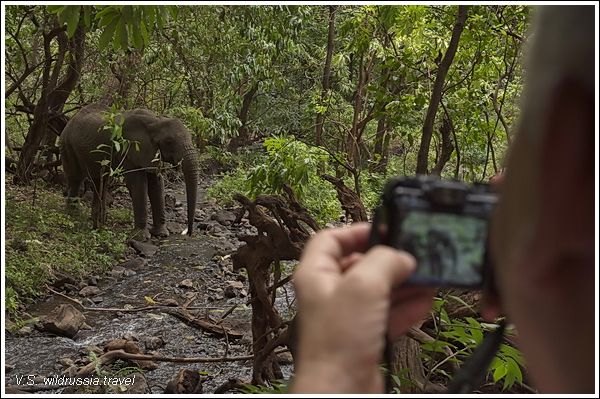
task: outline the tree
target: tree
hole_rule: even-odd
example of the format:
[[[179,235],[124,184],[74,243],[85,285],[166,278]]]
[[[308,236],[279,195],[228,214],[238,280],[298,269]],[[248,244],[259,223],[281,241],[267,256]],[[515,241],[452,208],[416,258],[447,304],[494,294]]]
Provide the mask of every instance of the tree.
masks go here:
[[[451,39],[443,58],[442,58],[437,71],[429,105],[425,119],[417,160],[416,174],[426,174],[428,170],[429,151],[434,124],[437,111],[441,97],[445,78],[451,65],[458,47],[460,37],[465,25],[469,6],[459,6],[455,24],[452,33]]]

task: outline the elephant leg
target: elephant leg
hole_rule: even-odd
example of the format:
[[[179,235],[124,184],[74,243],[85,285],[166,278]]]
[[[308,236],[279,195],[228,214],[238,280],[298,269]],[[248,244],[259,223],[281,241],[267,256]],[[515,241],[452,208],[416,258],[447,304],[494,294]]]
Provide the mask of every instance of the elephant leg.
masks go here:
[[[143,239],[149,238],[149,233],[147,227],[147,209],[148,187],[146,173],[145,171],[137,171],[133,172],[129,172],[125,173],[125,182],[130,194],[132,200],[134,216],[134,223],[135,229],[140,231]]]
[[[169,233],[165,225],[165,212],[164,189],[164,182],[161,175],[154,173],[147,173],[148,189],[148,194],[151,206],[153,218],[153,226],[150,232],[153,236],[164,237],[168,236]]]
[[[75,205],[79,203],[80,191],[81,184],[84,179],[81,169],[73,155],[72,155],[68,149],[64,149],[61,154],[63,167],[67,182],[67,206]]]
[[[91,179],[93,192],[92,209],[92,220],[93,228],[96,229],[105,224],[106,220],[106,207],[105,196],[107,188],[108,180],[103,177],[99,178],[95,178]]]

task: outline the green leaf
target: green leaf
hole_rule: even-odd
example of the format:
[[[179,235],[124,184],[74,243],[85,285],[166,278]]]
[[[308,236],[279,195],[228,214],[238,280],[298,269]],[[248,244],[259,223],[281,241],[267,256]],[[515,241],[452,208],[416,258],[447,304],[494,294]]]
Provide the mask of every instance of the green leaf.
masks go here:
[[[495,369],[493,373],[493,378],[494,382],[498,382],[499,381],[507,374],[508,370],[506,363],[502,363],[496,368]]]
[[[143,47],[144,45],[144,40],[140,31],[140,27],[145,25],[144,24],[143,21],[141,21],[134,23],[130,26],[131,28],[133,43],[135,47],[139,49]]]
[[[67,34],[69,38],[73,37],[79,23],[80,11],[81,6],[77,5],[78,6],[66,6],[62,9],[58,15],[59,23],[62,25],[67,24]]]
[[[47,6],[46,6],[48,11],[51,13],[56,14],[60,13],[63,9],[64,8],[69,6],[57,5],[59,6],[53,5],[49,5]]]
[[[113,37],[118,21],[117,17],[113,15],[113,20],[106,27],[102,33],[100,37],[98,46],[100,50],[104,49],[109,42]]]
[[[128,38],[126,25],[124,21],[121,17],[118,22],[114,37],[113,38],[113,47],[115,50],[122,49],[127,49],[128,45]]]
[[[84,26],[89,29],[91,26],[91,22],[92,6],[85,5],[84,7],[83,5],[84,17]]]

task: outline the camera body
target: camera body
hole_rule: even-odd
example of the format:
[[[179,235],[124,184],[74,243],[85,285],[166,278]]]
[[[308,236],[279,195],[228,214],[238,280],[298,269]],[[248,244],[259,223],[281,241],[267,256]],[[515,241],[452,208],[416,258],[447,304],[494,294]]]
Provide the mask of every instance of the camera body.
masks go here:
[[[382,244],[409,252],[417,259],[417,269],[408,281],[409,284],[442,287],[453,287],[471,289],[481,289],[489,285],[493,286],[491,265],[489,261],[488,240],[489,220],[498,197],[487,184],[468,184],[457,181],[442,180],[436,177],[420,175],[415,177],[394,178],[388,182],[382,196],[381,205],[376,209],[370,239],[370,246]]]

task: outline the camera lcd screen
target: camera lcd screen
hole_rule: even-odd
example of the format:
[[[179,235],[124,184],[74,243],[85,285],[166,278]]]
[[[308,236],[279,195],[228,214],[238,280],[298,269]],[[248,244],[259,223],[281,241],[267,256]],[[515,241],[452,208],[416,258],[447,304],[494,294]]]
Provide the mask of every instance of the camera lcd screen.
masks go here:
[[[414,283],[444,286],[476,286],[482,284],[482,273],[484,262],[487,234],[487,220],[457,214],[415,211],[410,211],[402,221],[400,236],[395,246],[412,254],[417,259],[417,269],[409,281]]]

